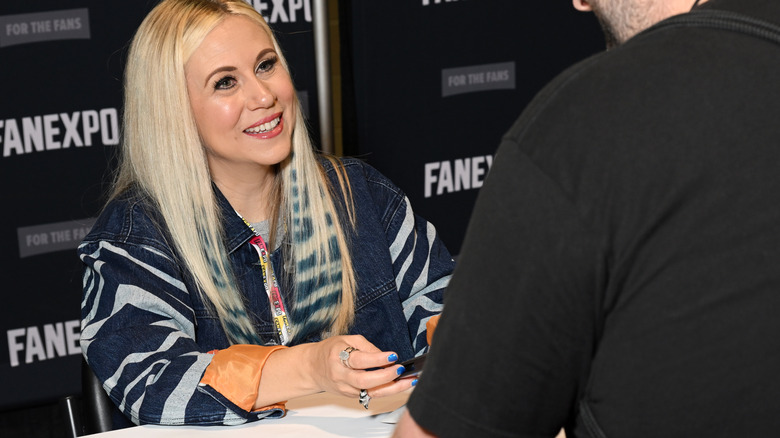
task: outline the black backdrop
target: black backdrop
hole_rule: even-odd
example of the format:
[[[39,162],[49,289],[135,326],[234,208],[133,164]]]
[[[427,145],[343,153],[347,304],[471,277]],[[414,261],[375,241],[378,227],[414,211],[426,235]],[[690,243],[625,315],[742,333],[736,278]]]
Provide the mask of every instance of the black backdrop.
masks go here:
[[[569,65],[603,49],[603,38],[594,17],[574,11],[571,1],[454,0],[341,0],[343,55],[352,69],[343,72],[346,93],[344,122],[345,152],[364,159],[390,178],[407,193],[416,212],[434,224],[452,253],[458,253],[470,212],[500,138],[539,89]]]
[[[81,271],[74,249],[84,229],[99,209],[107,163],[115,150],[119,134],[117,128],[121,98],[121,50],[145,12],[142,3],[91,1],[56,1],[4,2],[0,6],[0,108],[1,134],[0,180],[4,213],[0,219],[0,249],[2,300],[0,324],[3,335],[0,344],[0,374],[4,391],[0,392],[0,409],[43,402],[65,394],[79,392],[78,332]],[[103,111],[105,122],[93,133],[94,113]],[[36,33],[41,40],[30,42],[12,38],[25,35]],[[61,29],[78,27],[81,32],[74,40]],[[36,150],[32,140],[42,137],[42,150]],[[80,136],[79,141],[65,139],[67,132]],[[78,129],[66,129],[66,119]],[[19,143],[31,145],[20,153]],[[69,14],[73,9],[79,11],[76,18]]]
[[[3,206],[0,218],[0,333],[0,412],[54,402],[61,396],[80,393],[78,333],[81,267],[74,250],[102,205],[119,138],[123,62],[132,33],[157,0],[111,1],[99,0],[0,1],[0,180]],[[360,156],[394,180],[411,198],[416,211],[437,225],[452,252],[457,253],[474,199],[500,138],[533,95],[561,69],[601,49],[600,33],[593,18],[574,12],[569,1],[529,2],[510,0],[340,0],[345,154]],[[310,0],[250,0],[270,20],[286,53],[316,140],[318,133]]]
[[[116,1],[96,0],[51,0],[5,1],[0,2],[0,180],[3,206],[0,218],[0,290],[3,298],[0,313],[0,411],[54,401],[65,395],[80,393],[78,333],[80,320],[81,267],[74,250],[101,208],[119,140],[123,67],[129,40],[145,15],[157,2],[153,0]],[[286,52],[316,139],[318,134],[311,0],[254,0],[250,1],[270,22]]]

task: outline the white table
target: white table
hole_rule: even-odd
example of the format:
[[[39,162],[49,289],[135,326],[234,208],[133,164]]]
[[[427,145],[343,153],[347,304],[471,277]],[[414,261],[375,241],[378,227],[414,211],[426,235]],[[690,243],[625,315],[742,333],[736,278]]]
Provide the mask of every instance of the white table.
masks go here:
[[[238,426],[141,426],[98,434],[92,436],[102,438],[182,438],[212,436],[236,438],[250,437],[254,438],[271,437],[278,438],[291,437],[378,438],[391,436],[395,426],[394,422],[410,395],[411,390],[389,397],[372,399],[368,411],[359,404],[357,398],[348,398],[326,393],[317,394],[289,401],[287,405],[288,411],[286,417],[279,419],[267,419]]]

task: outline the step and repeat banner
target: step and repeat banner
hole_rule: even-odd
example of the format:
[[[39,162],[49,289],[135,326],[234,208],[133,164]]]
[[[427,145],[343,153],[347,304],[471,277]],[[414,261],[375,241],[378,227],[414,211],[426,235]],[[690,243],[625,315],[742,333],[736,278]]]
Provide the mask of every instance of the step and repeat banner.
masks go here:
[[[3,206],[0,218],[0,372],[0,411],[55,401],[65,395],[80,393],[79,311],[82,269],[74,250],[91,226],[103,203],[120,138],[123,65],[129,41],[140,22],[157,1],[35,0],[0,3],[0,180]],[[514,0],[340,0],[345,153],[363,158],[391,178],[409,195],[417,212],[436,224],[452,252],[457,254],[475,197],[490,169],[499,139],[531,98],[553,76],[572,63],[600,50],[603,44],[594,18],[574,13],[569,1],[525,2]],[[312,0],[248,0],[272,25],[287,55],[315,140],[319,136],[312,31]]]
[[[342,55],[350,67],[342,71],[346,91],[344,121],[345,152],[362,158],[380,170],[407,193],[416,212],[434,224],[452,253],[457,255],[477,193],[489,171],[501,137],[533,96],[551,79],[569,65],[603,49],[603,37],[594,16],[576,12],[568,0],[535,2],[512,0],[341,0]]]
[[[79,338],[81,266],[74,249],[89,230],[103,203],[120,136],[123,67],[129,42],[141,20],[157,1],[56,0],[0,1],[0,185],[2,189],[2,213],[0,217],[0,371],[0,411],[55,401],[62,396],[80,393],[80,355]],[[305,110],[316,112],[316,81],[313,63],[312,0],[253,0],[249,2],[269,20],[288,56]],[[317,133],[317,113],[311,113],[310,124]]]

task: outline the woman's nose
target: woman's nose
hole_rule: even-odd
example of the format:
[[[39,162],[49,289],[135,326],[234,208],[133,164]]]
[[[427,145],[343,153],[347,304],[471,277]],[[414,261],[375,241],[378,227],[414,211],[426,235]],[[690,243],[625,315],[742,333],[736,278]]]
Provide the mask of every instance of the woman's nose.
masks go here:
[[[248,91],[248,102],[247,102],[251,109],[266,108],[273,106],[276,99],[271,87],[263,81],[258,79],[258,80],[253,81]]]

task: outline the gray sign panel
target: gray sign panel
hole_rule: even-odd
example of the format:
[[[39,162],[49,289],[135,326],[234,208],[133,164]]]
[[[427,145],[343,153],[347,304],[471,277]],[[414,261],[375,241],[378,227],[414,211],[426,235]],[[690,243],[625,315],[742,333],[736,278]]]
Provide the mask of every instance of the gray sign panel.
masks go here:
[[[442,97],[446,97],[459,94],[504,89],[515,89],[516,85],[516,79],[515,62],[488,64],[446,69],[442,69]]]
[[[0,16],[0,48],[14,45],[46,41],[72,39],[90,39],[89,9],[85,8],[74,9],[42,12],[38,13],[23,14]]]
[[[94,224],[95,218],[55,223],[26,227],[17,228],[20,259],[21,258],[64,250],[71,250],[76,248],[86,235]]]

